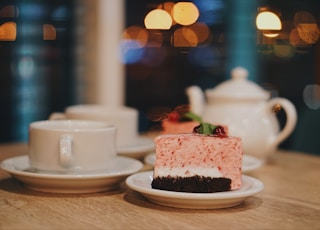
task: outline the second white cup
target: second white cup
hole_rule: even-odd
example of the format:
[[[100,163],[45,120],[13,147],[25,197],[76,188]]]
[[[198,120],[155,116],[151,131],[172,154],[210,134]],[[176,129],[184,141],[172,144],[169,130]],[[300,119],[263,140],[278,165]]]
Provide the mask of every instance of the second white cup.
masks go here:
[[[85,104],[83,105],[78,105],[70,106],[65,109],[64,113],[54,113],[50,115],[50,120],[61,119],[72,119],[91,120],[107,122],[107,123],[115,125],[117,129],[117,136],[116,141],[118,147],[123,147],[130,146],[135,144],[138,137],[138,111],[134,108],[123,106],[110,106],[91,104]]]

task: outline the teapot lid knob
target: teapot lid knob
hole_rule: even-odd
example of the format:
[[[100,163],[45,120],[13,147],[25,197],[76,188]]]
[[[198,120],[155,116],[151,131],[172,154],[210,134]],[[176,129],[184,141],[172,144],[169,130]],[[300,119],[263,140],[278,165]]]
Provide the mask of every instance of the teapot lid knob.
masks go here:
[[[242,80],[247,79],[248,75],[248,70],[242,67],[237,67],[233,69],[231,73],[232,79],[237,80]]]
[[[209,100],[212,98],[217,98],[246,99],[265,100],[269,98],[270,94],[254,82],[248,80],[248,76],[249,74],[248,70],[240,66],[235,68],[231,72],[231,79],[225,81],[220,84],[213,89],[206,90],[206,94]]]

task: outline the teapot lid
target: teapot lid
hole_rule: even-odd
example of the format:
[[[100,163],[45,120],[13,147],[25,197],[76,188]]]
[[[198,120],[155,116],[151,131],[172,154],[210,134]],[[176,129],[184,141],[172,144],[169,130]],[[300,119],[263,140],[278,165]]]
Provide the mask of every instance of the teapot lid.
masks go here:
[[[270,94],[265,90],[261,87],[253,82],[248,80],[248,72],[245,68],[241,67],[237,67],[232,70],[231,74],[232,78],[229,80],[223,82],[214,88],[206,90],[206,94],[209,98],[212,97],[227,98],[250,99],[256,99],[265,100],[269,98]]]

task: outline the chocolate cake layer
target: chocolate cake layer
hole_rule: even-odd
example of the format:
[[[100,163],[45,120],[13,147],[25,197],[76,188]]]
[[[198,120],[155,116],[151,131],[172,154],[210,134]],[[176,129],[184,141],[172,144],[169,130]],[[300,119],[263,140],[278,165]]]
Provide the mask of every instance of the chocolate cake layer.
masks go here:
[[[199,193],[208,193],[228,191],[231,189],[231,179],[227,178],[215,178],[196,176],[190,177],[157,177],[153,179],[151,186],[155,189],[180,192]]]

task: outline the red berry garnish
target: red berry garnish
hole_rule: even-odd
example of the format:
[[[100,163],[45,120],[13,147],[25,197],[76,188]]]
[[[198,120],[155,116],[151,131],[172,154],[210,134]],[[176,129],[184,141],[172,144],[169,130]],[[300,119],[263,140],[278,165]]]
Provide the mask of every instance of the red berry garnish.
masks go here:
[[[195,127],[194,126],[193,133],[209,135],[211,135],[215,137],[223,138],[228,137],[228,136],[223,126],[215,126],[211,124],[207,123],[201,123],[201,124]]]
[[[178,122],[180,119],[180,114],[176,111],[171,112],[168,116],[168,120],[172,121],[173,122]]]
[[[223,126],[218,126],[214,129],[213,134],[213,135],[219,137],[224,138],[222,137],[227,137],[227,134]]]
[[[196,126],[195,126],[193,130],[193,133],[198,133],[199,135],[200,131],[200,125]]]

